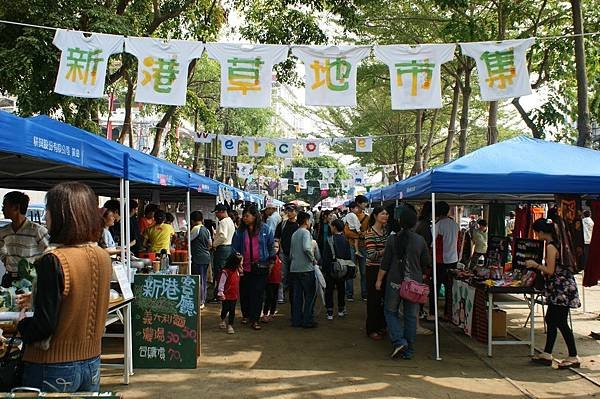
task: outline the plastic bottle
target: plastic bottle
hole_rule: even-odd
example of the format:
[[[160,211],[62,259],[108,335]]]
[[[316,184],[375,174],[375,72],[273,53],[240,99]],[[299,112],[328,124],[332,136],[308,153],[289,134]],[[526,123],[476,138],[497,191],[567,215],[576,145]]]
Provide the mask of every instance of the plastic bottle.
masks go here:
[[[163,271],[167,270],[169,266],[169,257],[166,250],[164,249],[162,249],[160,253],[160,270]]]

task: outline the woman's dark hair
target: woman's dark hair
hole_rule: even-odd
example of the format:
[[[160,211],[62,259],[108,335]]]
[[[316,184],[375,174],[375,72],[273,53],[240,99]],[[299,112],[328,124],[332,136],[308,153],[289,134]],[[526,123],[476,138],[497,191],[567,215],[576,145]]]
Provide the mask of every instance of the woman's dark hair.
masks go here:
[[[225,268],[231,270],[235,270],[239,268],[243,260],[243,258],[241,254],[237,252],[232,252],[226,260],[224,267]]]
[[[46,193],[46,206],[50,219],[49,233],[51,242],[56,244],[73,245],[82,244],[88,242],[98,242],[102,232],[104,223],[98,212],[98,203],[96,195],[89,186],[78,182],[64,182],[55,186]]]
[[[174,222],[175,218],[173,214],[169,212],[168,212],[166,213],[165,214],[165,220],[167,223],[171,223]]]
[[[423,205],[420,212],[418,220],[421,221],[431,221],[432,205],[431,201],[426,201]]]
[[[156,224],[162,224],[166,219],[166,213],[162,210],[159,209],[154,212],[154,219]]]
[[[409,233],[415,226],[417,222],[417,215],[415,211],[409,208],[404,208],[400,215],[398,220],[398,224],[401,229],[400,233],[397,234],[396,245],[396,251],[398,256],[403,257],[406,252],[407,247],[409,238]]]
[[[251,205],[243,210],[242,215],[242,219],[239,226],[240,230],[247,230],[248,227],[243,220],[243,216],[246,214],[249,214],[255,217],[255,220],[253,226],[253,234],[258,235],[260,231],[263,224],[261,214],[259,210],[255,205]]]
[[[540,218],[533,223],[532,228],[535,232],[541,232],[551,234],[553,243],[554,242],[558,247],[559,243],[559,239],[557,229],[555,224],[552,219]]]
[[[310,220],[310,216],[307,212],[301,211],[298,214],[297,218],[297,222],[298,226],[302,226],[306,221]]]
[[[320,217],[320,222],[323,223],[324,223],[327,218],[332,212],[331,210],[324,210],[326,211],[322,211]]]
[[[158,205],[154,204],[147,204],[144,210],[144,216],[148,217],[151,214],[159,210],[159,209]]]
[[[22,192],[17,191],[8,192],[4,197],[3,201],[9,205],[12,206],[18,205],[19,209],[19,213],[22,215],[26,215],[30,199],[27,195]]]
[[[450,207],[448,203],[444,201],[441,201],[436,204],[436,217],[442,216],[446,216],[449,214],[450,208]]]
[[[201,211],[192,211],[190,215],[190,219],[195,222],[202,222],[204,218],[203,219],[203,215]]]
[[[338,232],[343,232],[345,227],[344,222],[340,219],[336,219],[331,222],[331,226],[335,228]]]
[[[371,227],[375,224],[377,216],[382,212],[387,210],[382,206],[377,206],[375,207],[374,207],[372,212],[369,218],[369,227]]]
[[[119,200],[113,199],[106,201],[103,206],[103,208],[107,209],[107,211],[111,211],[116,214],[120,214],[120,204]]]

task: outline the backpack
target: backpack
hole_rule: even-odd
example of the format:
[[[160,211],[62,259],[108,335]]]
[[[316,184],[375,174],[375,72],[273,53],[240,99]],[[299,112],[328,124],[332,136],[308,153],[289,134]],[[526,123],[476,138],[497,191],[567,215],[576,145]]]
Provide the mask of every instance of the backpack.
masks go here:
[[[355,278],[356,274],[356,265],[351,260],[339,259],[336,258],[335,248],[332,236],[327,239],[333,258],[331,272],[331,277],[336,280],[347,279],[351,279]]]

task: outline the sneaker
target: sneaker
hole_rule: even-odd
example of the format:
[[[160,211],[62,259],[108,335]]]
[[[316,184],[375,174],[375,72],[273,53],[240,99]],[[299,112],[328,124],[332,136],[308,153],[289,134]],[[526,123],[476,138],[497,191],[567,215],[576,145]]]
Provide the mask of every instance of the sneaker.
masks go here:
[[[235,332],[233,327],[231,326],[233,325],[228,325],[227,330],[227,334],[234,334]]]
[[[199,308],[201,310],[205,309],[205,304],[201,304]]]
[[[553,363],[553,358],[551,354],[544,352],[542,352],[542,353],[534,355],[531,359],[531,363],[547,366],[551,366]]]
[[[365,302],[367,302],[367,298],[366,297],[362,297],[362,301]]]
[[[328,311],[327,316],[327,320],[328,320],[332,321],[334,318],[332,311],[330,314]]]
[[[354,302],[354,300],[353,296],[347,296],[346,301],[350,302]]]
[[[226,329],[227,327],[227,325],[225,321],[221,321],[219,325],[219,328],[222,329]]]
[[[338,316],[340,317],[344,317],[348,314],[347,313],[346,309],[342,309],[344,310],[338,311]]]
[[[395,346],[390,356],[393,359],[395,359],[402,355],[406,345],[397,345],[399,346]]]

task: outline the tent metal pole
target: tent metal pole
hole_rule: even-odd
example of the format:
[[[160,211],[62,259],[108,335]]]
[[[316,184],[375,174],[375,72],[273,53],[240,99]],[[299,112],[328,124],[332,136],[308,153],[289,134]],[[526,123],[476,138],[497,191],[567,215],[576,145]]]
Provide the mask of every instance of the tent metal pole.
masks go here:
[[[128,264],[126,261],[126,254],[125,247],[124,243],[126,242],[125,229],[125,225],[127,221],[125,217],[125,180],[122,178],[120,178],[120,187],[119,185],[120,193],[119,204],[120,208],[119,212],[120,220],[120,243],[121,251],[120,253],[121,257],[121,261],[125,268],[128,272]]]
[[[584,287],[582,283],[581,289],[582,287],[582,312],[585,313],[586,313],[586,302],[585,289],[585,285]],[[584,274],[585,272],[583,270],[582,275],[582,282],[583,280]]]
[[[187,237],[188,257],[188,261],[187,274],[191,276],[191,261],[192,263],[191,254],[191,242],[190,238],[191,228],[191,206],[190,191],[189,188],[186,192],[186,211],[187,233]]]
[[[125,243],[126,247],[126,257],[127,261],[126,266],[126,270],[129,276],[129,269],[131,266],[131,227],[130,223],[131,219],[131,210],[129,205],[130,201],[130,193],[129,180],[125,180],[125,197],[126,201],[125,208],[125,235],[126,239]],[[134,281],[129,281],[132,283]]]
[[[434,301],[434,313],[435,321],[434,319],[435,331],[436,361],[443,360],[440,356],[439,339],[438,305],[437,273],[436,246],[436,239],[437,235],[436,231],[435,214],[436,216],[435,197],[435,193],[431,193],[432,215],[432,235],[433,239],[432,241],[433,279]]]

